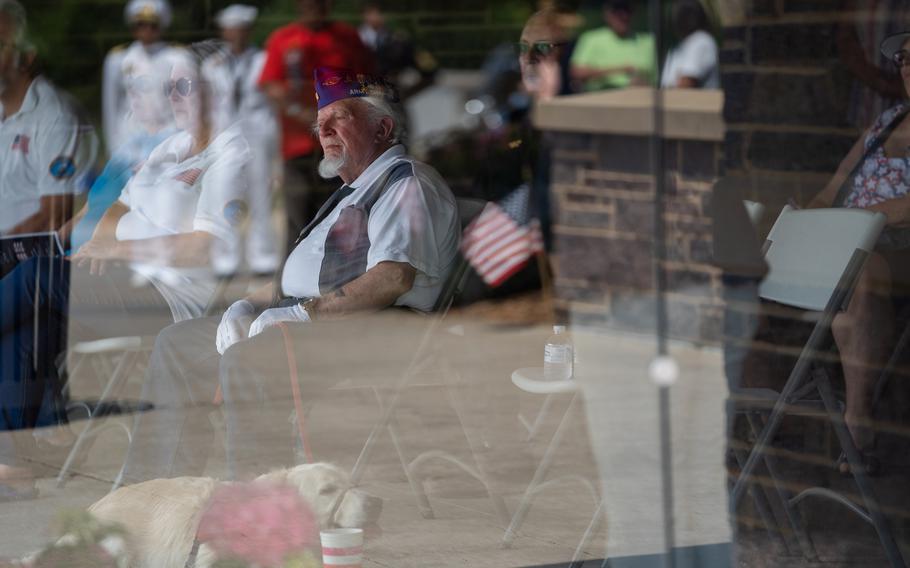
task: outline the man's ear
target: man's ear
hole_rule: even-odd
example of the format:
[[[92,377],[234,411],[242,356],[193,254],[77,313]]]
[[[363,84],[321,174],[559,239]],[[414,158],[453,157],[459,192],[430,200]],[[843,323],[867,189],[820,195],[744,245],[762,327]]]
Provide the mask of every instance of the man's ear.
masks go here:
[[[380,140],[389,140],[391,139],[394,126],[393,121],[390,117],[386,116],[381,119],[379,127]]]

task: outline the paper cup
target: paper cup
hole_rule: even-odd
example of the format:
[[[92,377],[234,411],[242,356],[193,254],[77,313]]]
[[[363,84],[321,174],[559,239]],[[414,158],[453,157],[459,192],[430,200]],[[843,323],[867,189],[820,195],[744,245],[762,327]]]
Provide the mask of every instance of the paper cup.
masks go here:
[[[324,568],[361,568],[364,538],[363,530],[359,528],[326,529],[320,532],[323,560]]]

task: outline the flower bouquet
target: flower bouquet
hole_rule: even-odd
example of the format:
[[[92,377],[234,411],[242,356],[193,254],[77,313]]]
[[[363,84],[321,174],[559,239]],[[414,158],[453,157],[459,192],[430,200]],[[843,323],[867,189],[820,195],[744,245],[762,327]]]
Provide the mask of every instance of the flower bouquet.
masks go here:
[[[208,545],[214,552],[217,559],[214,568],[322,568],[318,523],[310,507],[294,488],[286,485],[258,481],[250,483],[223,485],[214,492],[208,508],[203,514],[197,533],[198,542]]]
[[[61,518],[60,534],[64,535],[53,544],[48,546],[28,560],[22,561],[0,561],[0,568],[128,568],[129,563],[126,553],[125,531],[120,525],[100,521],[85,511],[65,512]]]

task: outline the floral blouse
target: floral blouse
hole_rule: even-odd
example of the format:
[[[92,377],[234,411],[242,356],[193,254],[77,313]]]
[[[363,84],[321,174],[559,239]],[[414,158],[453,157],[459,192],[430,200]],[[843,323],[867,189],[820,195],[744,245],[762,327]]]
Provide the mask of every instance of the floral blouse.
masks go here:
[[[905,196],[910,192],[910,157],[888,157],[885,153],[884,145],[882,144],[870,155],[866,156],[861,166],[856,171],[853,181],[853,188],[843,204],[847,207],[864,208],[894,198]],[[907,105],[901,104],[883,112],[871,129],[864,142],[864,146],[866,153],[885,128],[897,117],[906,110]]]

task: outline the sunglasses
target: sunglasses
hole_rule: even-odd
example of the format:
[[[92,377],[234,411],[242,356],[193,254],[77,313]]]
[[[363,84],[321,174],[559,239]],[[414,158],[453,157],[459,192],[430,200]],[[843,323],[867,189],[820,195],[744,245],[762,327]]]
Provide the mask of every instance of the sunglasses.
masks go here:
[[[520,42],[516,44],[516,50],[520,56],[526,56],[532,53],[540,57],[546,57],[556,52],[557,49],[565,45],[565,43],[561,43],[544,41],[539,41],[532,44],[527,42]]]
[[[910,51],[902,49],[894,53],[892,57],[892,60],[897,67],[901,68],[905,66],[910,65]]]
[[[182,97],[187,97],[194,93],[198,88],[198,82],[187,78],[181,78],[176,81],[169,81],[165,84],[164,91],[166,97],[170,97],[174,89]]]

